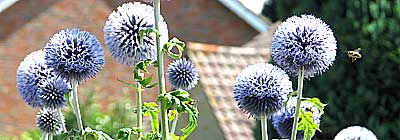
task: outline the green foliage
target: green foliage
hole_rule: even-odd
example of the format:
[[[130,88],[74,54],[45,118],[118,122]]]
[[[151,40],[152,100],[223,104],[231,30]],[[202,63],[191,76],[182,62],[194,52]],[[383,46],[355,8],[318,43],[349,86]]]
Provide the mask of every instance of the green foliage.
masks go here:
[[[319,129],[319,125],[315,122],[314,121],[313,116],[313,112],[307,111],[309,112],[303,111],[305,110],[300,109],[299,117],[300,122],[298,124],[298,129],[296,130],[303,130],[304,134],[304,139],[307,140],[311,140],[311,139],[315,134],[315,130],[322,131]],[[318,98],[304,98],[303,97],[302,102],[307,102],[312,105],[319,110],[319,115],[321,115],[321,117],[324,113],[324,109],[326,105],[327,104],[323,104]]]
[[[116,137],[120,128],[128,127],[134,124],[135,118],[133,112],[133,108],[130,102],[130,96],[126,95],[120,100],[110,105],[108,111],[103,111],[98,101],[102,99],[101,95],[97,94],[91,89],[81,89],[83,91],[79,93],[84,95],[84,100],[80,101],[80,108],[82,112],[84,125],[87,127],[85,131],[87,134],[87,139],[89,140],[97,138],[102,138],[107,140],[108,137],[104,135],[109,133],[112,137]],[[69,105],[63,112],[65,116],[67,130],[68,129],[68,133],[57,136],[53,139],[63,139],[67,137],[70,139],[80,139],[80,133],[76,130],[70,128],[77,128],[75,115]],[[33,140],[37,140],[42,138],[42,135],[36,127],[34,130],[27,132],[23,133],[20,137],[21,139],[26,140],[32,139]],[[102,131],[96,131],[100,129]]]
[[[124,95],[125,97],[117,102],[113,102],[109,107],[109,111],[103,111],[98,101],[101,100],[99,95],[90,90],[87,92],[80,92],[80,94],[84,94],[86,98],[80,102],[80,106],[83,116],[83,121],[85,126],[98,130],[101,130],[108,134],[112,134],[113,138],[117,133],[120,128],[129,127],[134,124],[135,120],[134,114],[129,95]],[[69,107],[64,112],[66,121],[67,129],[73,128],[77,128],[76,123],[75,116],[72,110],[68,109]]]
[[[319,130],[319,125],[312,119],[313,113],[311,112],[306,112],[301,109],[300,110],[300,114],[299,119],[300,117],[300,122],[298,124],[298,129],[296,130],[303,130],[304,132],[304,140],[311,140],[311,139],[314,135],[315,134],[315,130]]]
[[[196,107],[190,103],[194,100],[189,97],[190,93],[186,91],[181,89],[176,89],[178,90],[172,91],[170,92],[159,96],[159,100],[166,100],[167,102],[167,108],[171,108],[174,104],[176,109],[177,113],[188,113],[189,115],[189,121],[186,127],[180,130],[184,133],[183,134],[183,135],[178,138],[182,140],[189,136],[195,129],[197,126],[198,113],[197,107]]]
[[[330,25],[338,42],[338,47],[336,59],[333,67],[323,74],[305,83],[304,92],[307,96],[314,96],[329,104],[321,121],[321,129],[325,131],[322,133],[317,132],[315,139],[322,140],[329,140],[333,139],[337,132],[346,127],[352,125],[358,125],[365,126],[373,131],[379,139],[400,139],[400,133],[396,132],[400,125],[400,119],[398,115],[400,112],[400,96],[398,89],[400,82],[400,48],[400,0],[306,0],[302,1],[284,0],[276,0],[270,7],[274,7],[274,12],[269,12],[275,15],[270,16],[265,12],[268,17],[276,17],[276,19],[283,20],[295,14],[297,15],[305,13],[316,15]],[[354,62],[347,56],[346,52],[357,48],[361,48],[362,59],[358,59]],[[274,137],[279,138],[276,134]]]
[[[131,136],[136,135],[136,136],[139,135],[140,132],[142,132],[144,131],[139,128],[134,127],[132,128],[123,128],[119,130],[117,136],[117,140],[130,140],[131,138]]]
[[[151,118],[152,133],[154,134],[158,134],[159,132],[159,128],[158,113],[161,111],[157,108],[158,106],[157,104],[153,102],[147,103],[145,102],[143,106],[144,117],[145,116],[150,116]]]
[[[174,37],[175,38],[173,38],[163,46],[163,51],[166,52],[168,56],[176,60],[181,58],[182,56],[183,51],[185,47],[185,43]],[[179,52],[175,53],[173,52],[174,48]]]

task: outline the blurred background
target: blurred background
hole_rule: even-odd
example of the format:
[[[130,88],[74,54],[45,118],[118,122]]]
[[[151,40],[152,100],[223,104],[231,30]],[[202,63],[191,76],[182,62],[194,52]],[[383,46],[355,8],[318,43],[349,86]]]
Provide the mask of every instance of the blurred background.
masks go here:
[[[177,37],[187,43],[185,55],[195,63],[200,72],[200,84],[190,91],[192,96],[199,100],[198,105],[200,112],[199,125],[195,132],[191,135],[189,139],[230,140],[242,140],[260,139],[259,127],[255,120],[250,119],[237,108],[232,93],[234,78],[241,69],[250,64],[271,61],[270,52],[272,35],[281,21],[293,15],[314,14],[330,25],[338,42],[337,56],[333,66],[324,74],[305,82],[304,96],[320,98],[327,106],[321,122],[321,132],[317,132],[314,139],[323,140],[331,140],[342,129],[351,125],[362,125],[373,131],[382,140],[400,140],[400,134],[396,131],[400,126],[400,93],[398,89],[400,85],[400,0],[234,0],[162,0],[162,13],[168,25],[170,37]],[[63,29],[77,27],[92,33],[100,40],[105,51],[106,61],[103,69],[98,73],[96,78],[88,80],[80,85],[79,90],[84,125],[114,135],[118,128],[134,126],[135,116],[133,112],[135,98],[134,90],[124,85],[116,80],[132,81],[131,76],[132,68],[117,63],[110,55],[104,44],[103,26],[109,15],[115,8],[129,0],[40,0],[0,0],[0,131],[0,139],[40,139],[41,135],[35,127],[35,115],[38,110],[30,108],[22,99],[16,89],[15,78],[17,67],[26,55],[35,50],[42,49],[53,34]],[[68,107],[64,110],[68,129],[76,127],[72,111]],[[346,52],[361,47],[362,58],[352,63]],[[144,91],[144,101],[153,101],[157,96],[156,89]],[[269,126],[270,138],[278,138],[273,128]],[[179,126],[184,127],[184,120]],[[293,79],[295,86],[297,80]],[[154,71],[150,72],[155,76]]]

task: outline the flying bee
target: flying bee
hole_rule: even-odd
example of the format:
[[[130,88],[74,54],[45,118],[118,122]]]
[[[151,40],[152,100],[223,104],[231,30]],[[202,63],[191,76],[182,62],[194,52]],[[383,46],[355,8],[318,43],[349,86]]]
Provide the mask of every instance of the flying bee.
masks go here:
[[[360,52],[361,50],[361,48],[358,48],[352,51],[347,51],[347,54],[350,59],[351,57],[352,62],[353,62],[357,59],[363,58],[362,57],[362,56]]]

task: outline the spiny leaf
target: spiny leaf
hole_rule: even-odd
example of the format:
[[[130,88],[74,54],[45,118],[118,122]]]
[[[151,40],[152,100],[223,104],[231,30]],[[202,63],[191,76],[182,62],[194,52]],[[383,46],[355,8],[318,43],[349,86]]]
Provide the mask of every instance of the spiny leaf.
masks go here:
[[[313,117],[313,113],[311,112],[306,112],[301,109],[300,110],[300,122],[298,124],[298,130],[303,130],[304,134],[304,139],[307,140],[311,140],[311,139],[314,135],[315,134],[315,130],[319,130],[319,125],[315,122],[314,121],[312,117]]]
[[[163,51],[167,53],[167,55],[176,60],[181,58],[183,51],[185,47],[185,43],[174,37],[174,38],[170,40],[165,45],[164,43],[163,50]],[[178,52],[176,53],[175,53],[171,51],[175,48],[176,48]]]
[[[177,106],[176,107],[176,112],[179,113],[188,113],[189,115],[189,121],[187,125],[187,126],[180,130],[183,132],[182,136],[178,139],[182,140],[189,136],[195,129],[197,126],[198,112],[197,107],[189,103],[194,99],[190,99],[190,95],[187,91],[180,89],[178,89],[165,94],[159,96],[159,100],[167,100],[167,106],[170,107],[173,105]],[[173,117],[170,117],[171,120],[173,120]]]

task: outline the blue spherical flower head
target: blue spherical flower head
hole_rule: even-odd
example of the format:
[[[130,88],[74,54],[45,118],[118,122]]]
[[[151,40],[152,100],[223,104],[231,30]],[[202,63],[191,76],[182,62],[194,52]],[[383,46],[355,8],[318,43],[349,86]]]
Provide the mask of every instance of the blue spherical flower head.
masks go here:
[[[334,140],[378,140],[378,139],[374,133],[366,128],[359,126],[351,126],[342,130],[335,136]]]
[[[167,72],[168,79],[170,84],[175,88],[178,88],[188,90],[194,87],[197,83],[199,79],[199,73],[197,69],[193,63],[192,62],[185,59],[179,59],[181,60],[176,60],[170,64],[169,64]]]
[[[241,71],[236,78],[236,81],[233,88],[234,97],[238,103],[239,108],[245,113],[249,114],[249,117],[258,118],[265,116],[269,117],[274,114],[279,110],[284,107],[284,102],[286,99],[288,94],[293,91],[292,88],[292,84],[287,74],[281,69],[273,65],[265,63],[261,63],[257,64],[251,65]]]
[[[58,112],[54,110],[48,109],[43,109],[38,112],[36,122],[38,127],[40,131],[50,134],[56,135],[61,133],[62,125],[62,119],[61,121],[59,115],[63,115],[62,114],[58,114]]]
[[[33,52],[26,56],[22,62],[20,64],[17,71],[16,79],[16,83],[19,94],[22,96],[23,100],[27,102],[30,106],[35,108],[40,107],[42,107],[42,103],[38,95],[38,89],[40,84],[45,80],[50,77],[55,77],[55,74],[53,70],[46,65],[45,56],[45,52],[41,50],[38,50]]]
[[[120,6],[114,11],[110,14],[108,19],[105,24],[104,28],[105,38],[105,43],[111,54],[119,63],[128,65],[133,66],[140,61],[147,60],[156,60],[157,47],[156,46],[156,38],[154,34],[148,36],[144,35],[143,39],[143,43],[144,44],[140,45],[140,39],[139,32],[142,30],[150,29],[154,28],[155,24],[153,7],[148,5],[137,2],[131,3],[126,3]],[[163,21],[163,17],[160,15],[159,23],[159,27],[160,39],[161,45],[165,44],[168,40],[168,33],[167,24]]]
[[[326,23],[318,18],[311,15],[301,15],[300,17],[297,16],[293,16],[287,19],[279,26],[274,35],[272,42],[272,57],[275,62],[283,69],[290,74],[294,76],[298,75],[302,67],[304,67],[305,73],[304,77],[309,78],[314,77],[322,73],[328,69],[332,64],[335,59],[337,46],[335,38],[332,31]]]
[[[59,32],[55,34],[45,46],[46,57],[46,64],[53,68],[58,75],[63,78],[68,80],[75,79],[81,81],[86,79],[95,77],[96,73],[101,69],[104,64],[104,53],[100,43],[95,36],[88,32],[84,31],[75,28],[73,29],[66,29]]]
[[[43,107],[48,108],[54,109],[61,108],[65,106],[65,100],[64,95],[70,91],[71,91],[71,88],[69,83],[62,79],[58,78],[48,78],[42,82],[38,89],[38,95],[40,99],[43,106]]]
[[[295,112],[296,98],[291,98],[288,102],[288,104],[286,108],[284,108],[274,115],[272,117],[272,123],[274,128],[281,138],[290,139],[293,126],[294,116]],[[320,122],[321,115],[318,109],[316,108],[311,104],[307,102],[301,102],[301,109],[306,112],[310,112],[313,114],[312,118],[319,126]],[[296,139],[301,140],[303,140],[304,132],[305,131],[301,131],[297,133],[296,138]]]

